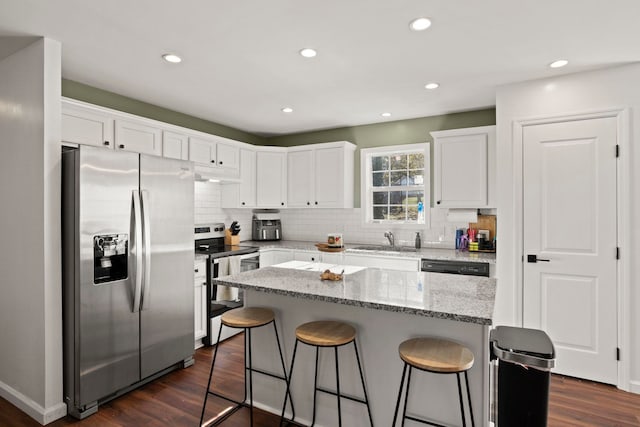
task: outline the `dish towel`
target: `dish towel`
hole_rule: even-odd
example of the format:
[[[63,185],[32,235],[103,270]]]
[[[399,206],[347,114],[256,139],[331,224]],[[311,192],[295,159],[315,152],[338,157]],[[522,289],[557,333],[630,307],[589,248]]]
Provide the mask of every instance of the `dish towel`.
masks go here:
[[[231,257],[223,257],[218,260],[218,277],[237,274],[241,271],[240,265],[241,263],[241,256],[233,256]],[[219,301],[238,301],[238,289],[236,288],[217,285],[217,295],[216,299]]]

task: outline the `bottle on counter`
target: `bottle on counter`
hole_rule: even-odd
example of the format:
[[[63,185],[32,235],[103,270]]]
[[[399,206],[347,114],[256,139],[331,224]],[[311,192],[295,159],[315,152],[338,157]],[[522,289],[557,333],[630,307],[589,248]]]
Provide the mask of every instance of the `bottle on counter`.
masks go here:
[[[416,249],[420,249],[421,247],[421,237],[419,232],[416,232],[415,243],[415,247]]]

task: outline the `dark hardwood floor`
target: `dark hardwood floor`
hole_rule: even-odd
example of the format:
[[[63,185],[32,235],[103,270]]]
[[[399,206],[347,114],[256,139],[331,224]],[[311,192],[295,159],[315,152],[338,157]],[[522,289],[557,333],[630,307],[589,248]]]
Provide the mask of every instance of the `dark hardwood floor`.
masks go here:
[[[198,425],[213,349],[207,348],[196,351],[196,364],[188,369],[173,372],[145,386],[100,407],[98,413],[82,421],[67,417],[48,425],[56,427],[67,426],[87,427],[184,426],[194,427]],[[621,391],[611,386],[554,375],[551,383],[549,421],[549,427],[589,426],[608,427],[640,427],[640,396]],[[243,339],[240,335],[226,341],[220,346],[219,361],[215,367],[226,374],[217,384],[221,389],[239,399],[243,393],[242,355]],[[0,427],[35,427],[39,424],[0,397]],[[249,427],[249,411],[243,408],[224,421],[220,426],[229,427]],[[257,427],[278,426],[278,417],[256,409],[254,422]],[[209,399],[205,419],[225,409],[229,405],[219,399]]]

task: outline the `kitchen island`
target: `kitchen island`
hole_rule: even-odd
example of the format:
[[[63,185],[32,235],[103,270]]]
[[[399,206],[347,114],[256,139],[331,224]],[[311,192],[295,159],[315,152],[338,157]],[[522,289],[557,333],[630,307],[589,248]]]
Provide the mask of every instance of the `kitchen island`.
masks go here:
[[[289,365],[295,337],[295,328],[303,323],[315,320],[340,320],[354,325],[359,333],[357,337],[375,425],[386,426],[391,424],[403,365],[398,355],[398,346],[404,340],[419,336],[440,337],[456,341],[468,347],[475,354],[475,363],[469,374],[471,396],[477,425],[487,426],[489,417],[489,347],[488,338],[495,296],[496,280],[488,278],[417,272],[394,271],[372,268],[356,271],[337,282],[321,281],[317,270],[266,267],[261,269],[215,279],[218,284],[245,289],[245,306],[266,306],[275,310],[286,359]],[[455,376],[429,374],[417,372],[412,380],[409,413],[434,419],[443,424],[460,425],[460,419]],[[310,423],[312,412],[314,349],[303,345],[299,348],[292,380],[292,388],[297,420],[306,424]],[[272,328],[259,328],[252,332],[254,367],[276,373],[281,372]],[[256,374],[254,378],[254,405],[279,414],[284,396],[284,382]],[[341,388],[349,395],[362,396],[352,345],[340,348]],[[325,426],[337,425],[335,397],[319,393],[317,425]],[[369,425],[364,405],[343,400],[343,424],[355,427]],[[335,389],[335,374],[333,351],[321,351],[319,370],[319,386]],[[344,267],[338,266],[333,269],[339,271]],[[308,268],[315,269],[312,262]]]

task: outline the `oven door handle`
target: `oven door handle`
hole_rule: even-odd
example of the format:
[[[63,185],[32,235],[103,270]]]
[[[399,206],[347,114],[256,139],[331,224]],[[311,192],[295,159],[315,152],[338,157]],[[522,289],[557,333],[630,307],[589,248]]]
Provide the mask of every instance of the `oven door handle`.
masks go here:
[[[256,258],[256,259],[259,258],[259,252],[253,252],[251,253],[240,255],[240,259],[244,261],[244,260],[248,260]]]

